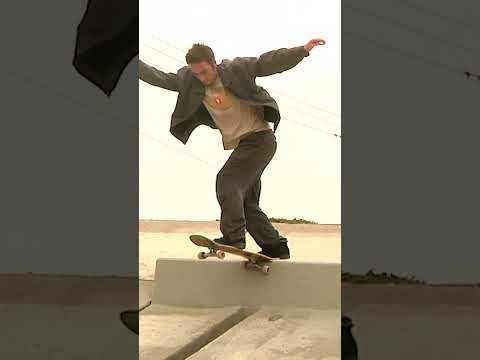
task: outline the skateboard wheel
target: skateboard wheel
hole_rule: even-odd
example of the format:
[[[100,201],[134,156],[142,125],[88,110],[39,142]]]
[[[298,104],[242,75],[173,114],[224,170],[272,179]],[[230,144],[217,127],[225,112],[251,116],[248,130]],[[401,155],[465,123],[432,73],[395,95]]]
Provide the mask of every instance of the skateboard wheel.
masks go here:
[[[198,254],[198,258],[201,259],[206,259],[207,257],[205,252],[199,252]]]
[[[225,252],[223,251],[218,251],[216,255],[217,255],[217,258],[222,259],[226,258],[225,257]]]
[[[266,265],[262,266],[262,272],[266,274],[268,274],[270,270],[270,266]]]

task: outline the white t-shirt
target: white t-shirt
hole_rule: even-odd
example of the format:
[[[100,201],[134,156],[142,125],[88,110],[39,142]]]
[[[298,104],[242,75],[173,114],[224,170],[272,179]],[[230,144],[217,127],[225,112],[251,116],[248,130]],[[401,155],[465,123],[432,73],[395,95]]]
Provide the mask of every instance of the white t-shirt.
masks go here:
[[[264,118],[264,111],[263,106],[254,106],[242,101],[226,89],[223,85],[218,75],[216,82],[210,86],[206,87],[206,94],[203,102],[206,108],[209,112],[222,135],[223,146],[225,150],[230,150],[236,148],[241,139],[250,134],[259,131],[271,129],[270,125]]]

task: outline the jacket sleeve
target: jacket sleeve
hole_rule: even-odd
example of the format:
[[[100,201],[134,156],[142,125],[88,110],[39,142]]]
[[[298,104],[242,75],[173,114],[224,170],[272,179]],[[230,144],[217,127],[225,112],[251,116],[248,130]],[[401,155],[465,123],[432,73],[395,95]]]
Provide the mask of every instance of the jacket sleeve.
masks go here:
[[[166,73],[144,63],[143,61],[139,60],[139,76],[141,80],[150,84],[154,86],[160,87],[168,90],[175,91],[179,91],[178,82],[178,76],[173,73]]]
[[[281,73],[294,67],[310,54],[305,50],[303,46],[298,47],[290,48],[283,48],[267,52],[256,58],[255,57],[243,58],[250,74],[254,77],[262,77],[272,75],[277,73]]]

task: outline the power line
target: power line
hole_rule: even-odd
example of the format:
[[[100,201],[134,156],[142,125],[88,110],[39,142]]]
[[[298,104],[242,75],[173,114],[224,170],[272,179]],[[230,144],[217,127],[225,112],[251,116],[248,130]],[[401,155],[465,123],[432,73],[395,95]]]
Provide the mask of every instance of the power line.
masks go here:
[[[475,75],[468,69],[441,62],[418,54],[402,50],[389,44],[382,43],[369,37],[364,37],[360,36],[356,33],[343,31],[352,37],[361,38],[378,48],[384,49],[412,59],[420,60],[424,63],[435,66],[446,72],[449,72],[453,71],[459,75],[464,76],[468,79],[474,79]],[[361,12],[368,13],[367,15],[373,16],[394,25],[400,26],[412,32],[438,40],[444,43],[446,39],[436,37],[426,32],[400,22],[395,19],[390,18],[369,12],[364,9],[356,12]],[[472,25],[462,23],[457,19],[446,16],[437,12],[432,12],[425,8],[412,3],[413,2],[404,0],[400,3],[408,8],[419,10],[428,15],[435,16],[444,20],[456,23],[458,25],[462,25],[467,28],[472,28]],[[457,42],[449,41],[461,47],[465,50],[478,52],[480,49],[472,47],[467,47]],[[346,6],[353,10],[359,10],[359,8],[355,8],[351,6]]]
[[[350,9],[357,13],[378,19],[391,25],[395,25],[417,35],[432,39],[443,44],[448,43],[448,42],[457,46],[465,51],[470,52],[470,51],[477,52],[479,51],[479,49],[466,46],[457,42],[451,40],[447,40],[445,36],[439,37],[439,36],[425,31],[414,26],[405,24],[391,17],[378,14],[364,7],[358,7],[347,4],[344,1],[344,8]]]
[[[287,119],[284,117],[287,121],[291,121],[291,122],[301,126],[306,127],[319,132],[337,137],[341,137],[341,136],[335,133],[329,132],[312,126],[301,122],[288,119]],[[169,71],[161,67],[156,67],[163,71],[167,72]],[[321,120],[324,120],[322,119],[318,118]]]
[[[178,62],[183,65],[184,63],[183,61],[179,60],[179,59],[169,55],[166,53],[157,49],[156,48],[142,42],[142,44],[146,47],[151,49],[173,60]]]
[[[316,110],[336,117],[341,118],[341,115],[337,113],[331,111],[311,104],[300,98],[289,95],[269,87],[270,91],[277,93],[291,99],[293,99],[306,105],[311,107]],[[180,63],[180,64],[184,64],[184,61],[183,61],[168,54],[161,50],[157,49],[150,45],[145,44],[145,46],[154,50],[159,53],[168,57]],[[181,52],[185,51],[175,46],[168,42],[167,42],[152,34],[150,36],[164,43]]]
[[[341,138],[341,134],[340,136],[339,134],[327,131],[314,127],[311,126],[307,124],[293,120],[289,119],[286,119],[284,116],[284,119],[288,121],[296,124],[310,129],[316,131],[329,135],[336,137]]]
[[[168,70],[163,67],[159,65],[154,62],[150,62],[149,60],[149,64],[154,66],[157,69],[165,72],[168,73],[171,71],[169,70]]]
[[[178,47],[169,42],[165,41],[167,40],[162,39],[155,35],[151,33],[150,35],[153,39],[154,38],[180,52],[183,54],[187,53],[186,52],[185,50]]]
[[[446,15],[420,5],[410,0],[403,0],[400,2],[395,2],[395,5],[401,5],[414,10],[422,12],[425,14],[436,17],[443,20],[470,30],[476,31],[477,30],[472,24],[468,24],[458,19],[451,16]],[[183,54],[185,50],[180,48],[165,40],[160,38],[150,32],[150,36],[177,50]],[[383,18],[388,21],[392,20],[398,23],[398,21],[393,19],[388,19],[385,17],[378,14],[370,13],[370,15],[375,16],[379,18]],[[412,28],[412,30],[423,32],[408,25],[402,24],[403,26]],[[352,9],[360,9],[349,5],[346,6]],[[472,50],[480,50],[475,48],[466,47],[467,49]],[[365,12],[369,11],[364,8],[362,10]],[[426,31],[422,33],[427,34]]]
[[[315,119],[317,119],[333,126],[337,126],[340,125],[338,121],[333,120],[329,120],[324,118],[319,117],[318,115],[304,110],[298,106],[290,105],[286,102],[285,102],[281,104],[283,106],[294,109],[299,112],[302,113],[303,113]]]
[[[356,33],[344,31],[343,33],[355,38],[364,40],[378,48],[385,49],[389,50],[390,52],[394,52],[410,59],[415,59],[420,60],[425,63],[429,65],[433,65],[440,68],[444,71],[444,69],[448,69],[450,74],[450,71],[454,71],[459,74],[464,74],[464,69],[448,64],[442,63],[420,55],[416,53],[407,52],[398,48],[385,43],[379,42],[369,37],[361,36]]]
[[[294,123],[304,127],[307,127],[313,130],[317,131],[337,137],[341,137],[337,134],[333,133],[308,125],[307,124],[296,121],[291,121]],[[146,44],[143,44],[146,46],[154,50],[159,53],[179,62],[181,62],[180,60],[167,54],[166,53],[151,46]],[[320,108],[317,108],[325,112],[335,115],[338,115],[336,114]],[[158,67],[161,71],[170,72],[167,70],[162,67]],[[328,122],[328,120],[320,118],[316,118]],[[280,94],[282,94],[278,91],[274,91],[276,92]],[[288,95],[284,94],[282,95],[288,97]],[[313,108],[313,105],[309,105],[312,106]],[[337,125],[336,122],[335,125]]]
[[[294,99],[307,105],[317,110],[331,115],[336,117],[341,118],[341,115],[337,113],[332,112],[323,108],[318,107],[312,104],[308,103],[301,99],[297,97],[295,97],[291,95],[286,94],[274,89],[271,89],[272,92],[277,93],[291,99]]]
[[[165,147],[176,152],[182,153],[184,155],[202,163],[212,168],[216,168],[213,164],[202,159],[186,151],[177,148],[166,143],[161,140],[141,131],[138,126],[132,126],[121,122],[119,126],[126,126],[127,129],[131,129],[136,131],[140,135],[148,138],[155,142],[160,144]],[[79,106],[83,110],[89,109],[94,110],[92,109],[82,101],[79,101],[79,99],[71,96],[65,96],[65,92],[57,91],[51,85],[37,80],[36,84],[40,83],[42,88],[48,92],[53,93],[57,95],[62,99],[70,103]],[[120,123],[117,120],[112,118],[108,116],[98,116],[96,110],[95,111],[91,111],[88,115],[93,117],[100,120],[101,119],[109,121],[117,125]],[[28,78],[27,81],[21,81],[21,85],[28,87],[33,87]],[[17,76],[14,80],[18,80]],[[119,114],[115,114],[115,116],[119,116]]]
[[[458,25],[462,27],[467,29],[476,31],[477,30],[472,24],[468,24],[459,20],[456,18],[449,16],[447,16],[438,12],[432,11],[432,10],[419,5],[409,0],[403,0],[400,2],[396,2],[399,3],[414,10],[422,12],[428,15],[437,17],[444,20],[444,21],[449,22],[458,26]]]
[[[476,75],[474,75],[470,72],[462,68],[448,64],[442,63],[420,55],[416,53],[408,52],[384,43],[379,42],[368,37],[360,36],[356,33],[348,32],[344,31],[343,33],[348,35],[351,37],[364,40],[372,46],[380,49],[385,50],[390,53],[400,55],[414,61],[419,61],[430,66],[430,65],[434,65],[438,69],[450,75],[454,72],[459,76],[465,77],[469,80],[474,79]]]
[[[301,122],[289,119],[286,119],[288,118],[282,116],[282,118],[288,121],[293,123],[310,129],[316,131],[326,134],[341,138],[339,137],[342,137],[336,133],[331,132],[315,127],[312,126],[308,124]]]
[[[115,124],[118,125],[119,123],[116,119],[114,119],[109,116],[101,116],[97,115],[97,111],[78,99],[74,97],[70,96],[65,96],[65,92],[57,91],[51,85],[44,82],[36,82],[37,84],[40,83],[42,88],[48,92],[58,95],[62,99],[67,102],[71,104],[79,106],[83,111],[87,110],[91,110],[88,115],[89,116],[101,120],[106,120]],[[138,126],[134,126],[127,123],[120,123],[120,125],[128,129],[135,130],[139,135],[150,138],[152,140],[172,150],[183,153],[183,154],[201,162],[211,167],[215,168],[214,165],[185,151],[183,151],[163,142],[159,139],[151,136],[143,132],[141,132]],[[21,81],[20,83],[24,86],[29,87],[33,87],[29,81]],[[114,114],[114,116],[121,116],[118,114]],[[17,76],[14,80],[18,80]]]
[[[173,146],[166,143],[161,140],[150,135],[146,133],[139,131],[139,134],[152,140],[160,144],[169,149],[187,156],[195,160],[199,161],[208,166],[213,168],[217,168],[214,165],[184,150],[179,149]]]

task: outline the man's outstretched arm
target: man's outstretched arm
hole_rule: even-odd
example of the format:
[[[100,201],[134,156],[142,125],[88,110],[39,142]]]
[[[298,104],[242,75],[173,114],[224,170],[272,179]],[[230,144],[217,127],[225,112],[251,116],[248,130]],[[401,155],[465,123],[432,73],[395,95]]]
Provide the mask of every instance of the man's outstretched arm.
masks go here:
[[[176,74],[172,73],[166,73],[155,68],[139,60],[139,76],[141,80],[146,82],[154,86],[160,87],[169,90],[174,91],[178,91],[178,79]]]
[[[259,58],[245,58],[247,62],[247,65],[252,76],[259,77],[267,76],[283,72],[292,68],[298,64],[303,58],[307,57],[313,48],[318,45],[325,45],[325,40],[318,38],[309,41],[306,45],[292,48],[283,48],[276,50],[270,51],[261,55]]]

